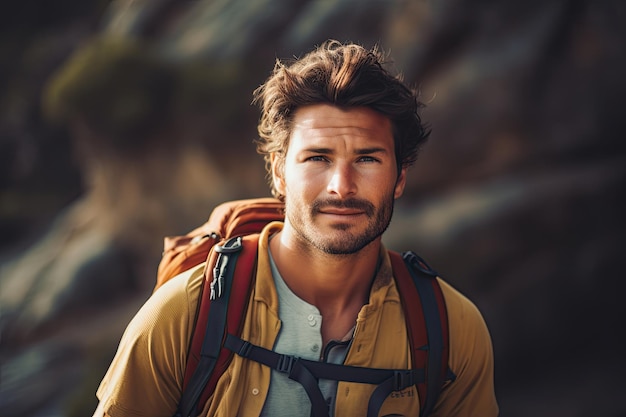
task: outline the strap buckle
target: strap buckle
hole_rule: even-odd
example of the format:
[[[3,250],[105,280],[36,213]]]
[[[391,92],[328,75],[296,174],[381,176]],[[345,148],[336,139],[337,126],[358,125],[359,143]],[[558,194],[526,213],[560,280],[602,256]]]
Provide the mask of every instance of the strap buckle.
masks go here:
[[[403,253],[402,257],[406,261],[416,269],[421,272],[432,277],[436,277],[438,274],[431,266],[427,264],[425,260],[413,252],[412,251],[408,251]]]
[[[290,355],[281,354],[279,357],[278,362],[275,368],[277,371],[291,375],[292,370],[295,364],[300,358]]]
[[[400,370],[398,371],[394,371],[393,379],[393,391],[400,391],[411,386],[415,385],[416,381],[415,382],[414,374],[413,370]]]

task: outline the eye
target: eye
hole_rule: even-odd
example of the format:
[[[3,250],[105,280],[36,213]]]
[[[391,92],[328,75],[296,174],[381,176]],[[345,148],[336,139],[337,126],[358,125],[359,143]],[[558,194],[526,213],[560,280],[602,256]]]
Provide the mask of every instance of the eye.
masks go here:
[[[318,162],[326,162],[327,160],[328,159],[324,156],[320,155],[316,155],[305,158],[305,161]]]
[[[370,156],[363,156],[358,159],[358,162],[363,162],[370,163],[375,162],[379,162],[381,161],[377,158]]]

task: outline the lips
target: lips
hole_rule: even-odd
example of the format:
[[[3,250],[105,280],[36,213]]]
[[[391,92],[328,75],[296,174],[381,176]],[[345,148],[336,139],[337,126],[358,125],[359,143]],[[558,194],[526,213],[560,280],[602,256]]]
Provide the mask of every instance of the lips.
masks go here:
[[[323,214],[337,215],[348,216],[358,215],[365,214],[364,211],[360,210],[350,209],[328,208],[324,208],[319,210],[320,213]]]
[[[313,213],[342,216],[351,216],[366,215],[371,217],[374,214],[375,210],[374,206],[368,201],[360,199],[350,199],[346,200],[318,200],[313,203],[312,210]]]

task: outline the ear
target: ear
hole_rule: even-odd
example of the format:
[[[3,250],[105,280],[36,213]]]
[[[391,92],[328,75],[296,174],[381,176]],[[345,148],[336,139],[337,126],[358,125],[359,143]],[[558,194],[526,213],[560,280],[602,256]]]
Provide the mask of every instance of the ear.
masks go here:
[[[285,194],[285,187],[286,189],[284,178],[284,161],[275,153],[271,153],[270,157],[271,159],[271,166],[272,180],[275,190],[280,194],[284,196]]]
[[[403,167],[401,170],[399,175],[397,179],[394,191],[394,199],[396,199],[400,197],[403,193],[406,183],[406,178],[407,168]]]

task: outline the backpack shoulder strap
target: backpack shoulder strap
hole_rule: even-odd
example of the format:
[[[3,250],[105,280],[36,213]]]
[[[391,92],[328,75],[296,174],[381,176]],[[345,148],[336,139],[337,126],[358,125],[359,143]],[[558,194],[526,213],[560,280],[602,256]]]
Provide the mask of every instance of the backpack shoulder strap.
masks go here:
[[[227,333],[240,334],[254,280],[259,234],[254,234],[243,237],[234,237],[221,244],[214,247],[205,268],[205,279],[197,313],[196,322],[191,339],[183,386],[183,391],[176,415],[182,417],[196,416],[198,406],[204,404],[214,391],[220,377],[229,365],[232,358],[232,352],[222,346]]]
[[[394,275],[397,283],[405,315],[412,354],[413,368],[424,368],[426,373],[425,382],[417,385],[421,406],[420,417],[424,417],[430,414],[436,402],[448,371],[449,339],[447,311],[444,298],[437,277],[437,273],[413,252],[406,252],[401,255],[393,251],[389,251]]]
[[[216,245],[212,251],[205,269],[205,280],[198,309],[196,323],[191,340],[183,387],[183,394],[175,417],[188,417],[196,415],[198,406],[205,403],[214,391],[218,380],[230,363],[233,352],[223,346],[227,334],[240,334],[254,279],[259,234],[230,239],[221,245]],[[412,353],[413,369],[426,369],[426,381],[417,384],[421,405],[420,417],[425,417],[432,411],[447,372],[449,346],[446,310],[442,292],[436,278],[436,272],[426,265],[424,261],[412,252],[401,254],[389,251],[406,318]]]

